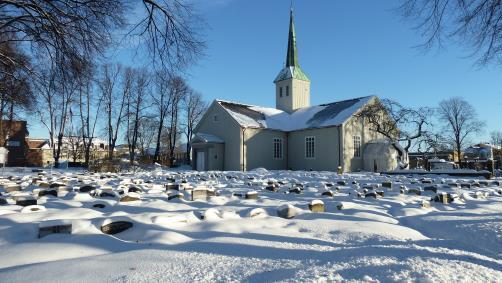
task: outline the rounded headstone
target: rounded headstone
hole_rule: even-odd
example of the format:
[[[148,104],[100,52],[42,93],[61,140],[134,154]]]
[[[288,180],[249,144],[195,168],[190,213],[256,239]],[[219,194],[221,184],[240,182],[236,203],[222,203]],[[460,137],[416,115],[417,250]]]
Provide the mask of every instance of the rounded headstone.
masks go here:
[[[101,226],[101,231],[106,234],[112,235],[120,233],[132,227],[133,227],[133,223],[128,221],[115,221],[117,222],[112,222]]]

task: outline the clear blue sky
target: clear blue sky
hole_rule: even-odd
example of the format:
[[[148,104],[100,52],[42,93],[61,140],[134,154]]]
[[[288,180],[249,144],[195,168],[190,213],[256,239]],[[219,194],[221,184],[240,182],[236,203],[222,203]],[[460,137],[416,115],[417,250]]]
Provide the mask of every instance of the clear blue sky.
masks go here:
[[[394,99],[411,106],[435,106],[443,99],[454,96],[461,96],[475,106],[481,119],[487,121],[487,130],[478,140],[487,140],[489,130],[502,130],[502,67],[491,66],[480,69],[474,65],[475,58],[468,58],[469,52],[454,44],[446,44],[444,49],[424,53],[414,48],[423,41],[413,29],[413,24],[404,21],[392,10],[400,4],[397,0],[376,1],[366,0],[341,1],[325,0],[296,0],[294,6],[300,65],[312,81],[311,104],[317,104],[375,94],[381,97]],[[206,20],[209,27],[205,33],[208,46],[205,57],[194,67],[190,69],[189,81],[194,88],[202,93],[207,101],[218,98],[265,106],[275,107],[274,79],[284,64],[286,51],[290,0],[195,0],[200,13]],[[123,50],[118,53],[118,60],[127,65],[142,64],[142,57],[130,58],[130,53]],[[36,136],[47,136],[41,131],[30,129]]]

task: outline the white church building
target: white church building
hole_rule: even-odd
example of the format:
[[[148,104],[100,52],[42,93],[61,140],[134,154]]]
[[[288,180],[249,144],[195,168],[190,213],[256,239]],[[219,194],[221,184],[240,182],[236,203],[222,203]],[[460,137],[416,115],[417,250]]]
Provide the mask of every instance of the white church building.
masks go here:
[[[193,153],[193,168],[200,171],[209,170],[237,170],[244,171],[261,167],[271,170],[317,170],[336,171],[340,166],[345,172],[362,170],[373,171],[382,171],[396,168],[397,162],[397,153],[390,148],[384,156],[375,155],[375,146],[382,137],[371,129],[357,114],[365,105],[378,102],[377,96],[369,96],[311,106],[310,101],[310,80],[299,66],[293,15],[291,11],[286,63],[274,81],[275,85],[276,109],[220,100],[214,100],[195,129],[195,135],[191,142]]]

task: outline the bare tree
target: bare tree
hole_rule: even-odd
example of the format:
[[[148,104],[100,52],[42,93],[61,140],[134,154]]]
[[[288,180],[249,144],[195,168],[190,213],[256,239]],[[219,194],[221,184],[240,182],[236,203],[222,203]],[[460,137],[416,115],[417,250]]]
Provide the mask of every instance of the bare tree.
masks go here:
[[[69,74],[66,72],[60,72],[60,69],[51,69],[39,71],[40,76],[35,80],[38,94],[42,98],[36,111],[40,118],[41,122],[45,125],[49,132],[50,142],[52,147],[55,166],[57,169],[59,166],[59,162],[63,145],[63,139],[67,125],[72,114],[71,108],[78,88],[78,84],[75,78],[79,74]]]
[[[152,146],[156,139],[156,135],[159,121],[152,117],[143,117],[140,121],[139,125],[138,134],[138,148],[142,156],[147,156],[151,155],[149,150]],[[153,160],[156,162],[159,160]]]
[[[127,116],[126,105],[130,97],[133,85],[133,71],[129,67],[122,71],[122,67],[119,65],[114,65],[106,64],[102,66],[101,78],[99,80],[99,85],[101,93],[101,98],[103,102],[106,115],[106,125],[105,127],[108,140],[108,156],[109,160],[113,160],[117,140],[119,135],[119,131],[123,124],[124,120]]]
[[[189,86],[187,84],[183,78],[178,76],[174,76],[169,79],[169,96],[171,97],[171,101],[169,111],[168,139],[169,149],[169,158],[171,166],[175,165],[174,164],[175,158],[174,152],[177,143],[179,139],[181,132],[179,120],[181,112],[180,108],[182,102],[184,98],[190,90]]]
[[[169,76],[167,72],[163,71],[156,72],[155,83],[155,91],[153,92],[152,99],[153,105],[156,110],[158,114],[158,120],[156,136],[156,143],[154,156],[153,158],[155,162],[159,162],[160,153],[161,147],[161,143],[162,133],[165,129],[165,120],[169,113],[171,105],[173,101],[172,91],[170,91]]]
[[[82,136],[76,126],[71,123],[70,124],[65,131],[64,144],[63,148],[66,152],[66,158],[69,160],[73,160],[73,162],[77,162],[82,156],[83,151],[82,144]]]
[[[105,97],[104,95],[98,96],[96,95],[94,89],[94,75],[91,66],[88,67],[79,78],[78,93],[78,111],[80,119],[80,133],[84,155],[84,163],[87,168],[90,161],[92,145],[94,141],[97,122],[100,115],[101,105]]]
[[[0,61],[0,144],[3,144],[10,133],[11,129],[5,130],[3,123],[4,119],[9,120],[9,125],[13,124],[12,122],[17,114],[21,111],[26,110],[30,111],[33,107],[33,95],[28,72],[13,61]],[[27,56],[22,51],[19,45],[14,42],[4,42],[0,44],[0,53],[7,54],[10,58],[14,58],[16,62],[22,62],[23,65],[27,66],[30,64]]]
[[[130,163],[133,164],[136,158],[136,154],[138,141],[140,122],[144,117],[145,111],[148,107],[146,99],[149,85],[148,76],[149,78],[149,73],[144,69],[135,70],[133,77],[134,79],[134,85],[131,94],[127,98],[126,108],[127,110],[127,126],[126,139],[128,144]]]
[[[144,39],[149,51],[154,66],[160,61],[159,69],[170,70],[180,70],[192,63],[201,55],[205,47],[205,42],[200,39],[200,32],[202,29],[202,20],[195,12],[193,5],[183,0],[142,0],[144,11],[143,16],[138,23],[136,23],[130,34],[137,35]]]
[[[472,51],[472,55],[479,55],[478,63],[483,64],[491,62],[498,64],[502,63],[502,2],[498,0],[470,1],[459,0],[403,0],[400,10],[403,14],[405,18],[411,19],[417,23],[416,28],[426,40],[421,46],[428,49],[437,44],[441,46],[444,39],[452,39],[468,46]]]
[[[186,152],[187,150],[186,156],[187,160],[190,160],[191,145],[191,141],[193,137],[193,132],[196,126],[200,121],[203,115],[207,108],[207,103],[203,99],[201,94],[194,91],[195,90],[190,90],[183,100],[183,105],[185,117],[184,124],[184,132],[186,137],[187,143]]]
[[[417,109],[406,107],[395,101],[387,99],[382,100],[368,105],[357,115],[363,118],[369,123],[370,129],[382,135],[394,143],[395,147],[399,143],[404,143],[404,154],[407,154],[414,142],[417,142],[428,133],[431,125],[430,118],[434,110],[426,107],[421,107]],[[396,148],[399,153],[402,149]]]
[[[450,143],[455,150],[460,162],[461,151],[467,141],[473,134],[481,132],[484,126],[483,122],[478,120],[476,111],[469,103],[462,98],[458,97],[453,97],[440,102],[438,109],[439,118],[444,124],[444,130],[443,132]]]
[[[33,50],[37,57],[49,58],[49,62],[54,66],[63,70],[71,68],[75,63],[80,64],[86,61],[92,61],[96,55],[102,54],[113,40],[112,32],[119,31],[128,26],[132,26],[127,34],[137,36],[146,44],[153,63],[160,62],[162,68],[182,68],[191,63],[200,55],[205,45],[199,35],[202,28],[200,17],[196,14],[193,6],[186,1],[180,0],[142,0],[132,1],[118,0],[114,1],[104,0],[89,0],[85,1],[75,0],[4,0],[0,0],[0,34],[10,33],[14,35],[16,39],[6,39],[25,43],[29,49]],[[0,51],[0,61],[4,62],[11,61],[26,68],[30,68],[7,54]],[[133,12],[136,16],[130,17]]]
[[[12,41],[21,42],[27,45],[36,57],[49,58],[48,62],[55,68],[65,71],[86,61],[91,61],[96,54],[102,53],[111,41],[111,30],[124,26],[126,13],[127,1],[90,0],[86,1],[72,0],[15,0],[0,1],[0,32],[14,34],[15,38],[5,39],[1,42]],[[0,52],[0,62],[13,62],[29,69],[26,65],[5,53]]]
[[[491,133],[490,131],[490,136],[491,144],[502,148],[502,131],[492,131]]]

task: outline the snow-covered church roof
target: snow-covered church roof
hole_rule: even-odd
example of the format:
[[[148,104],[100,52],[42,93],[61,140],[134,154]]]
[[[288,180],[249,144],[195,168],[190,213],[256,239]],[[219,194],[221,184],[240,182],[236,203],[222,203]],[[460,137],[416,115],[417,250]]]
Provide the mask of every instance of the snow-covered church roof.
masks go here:
[[[344,123],[373,98],[377,96],[368,96],[358,98],[313,106],[298,109],[290,114],[284,111],[272,108],[256,106],[221,100],[215,101],[224,108],[231,116],[236,121],[243,127],[270,129],[284,131],[294,131],[312,128],[320,128],[334,126],[338,126]]]

